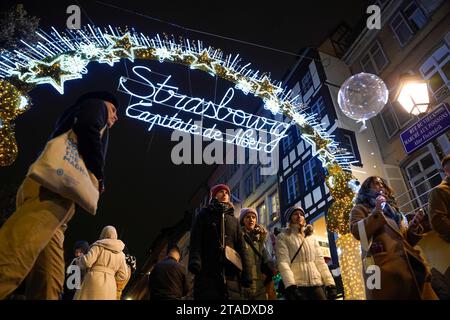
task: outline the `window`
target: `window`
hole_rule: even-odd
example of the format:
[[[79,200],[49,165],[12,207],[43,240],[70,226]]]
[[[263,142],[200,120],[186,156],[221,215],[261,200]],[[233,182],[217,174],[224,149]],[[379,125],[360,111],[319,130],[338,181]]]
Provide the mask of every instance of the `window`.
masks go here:
[[[258,219],[258,223],[262,225],[266,225],[267,223],[267,211],[266,204],[263,202],[261,205],[257,206]]]
[[[425,206],[428,202],[428,194],[431,189],[440,183],[442,179],[439,173],[438,166],[430,153],[426,153],[426,154],[419,157],[413,162],[408,165],[405,169],[408,177],[408,180],[413,190],[415,200],[418,202],[419,206]]]
[[[292,136],[292,128],[289,128],[287,132],[287,134],[282,140],[282,142],[283,150],[285,154],[290,150],[293,145],[294,140]]]
[[[241,202],[240,197],[240,192],[239,185],[237,185],[237,186],[233,188],[231,194],[232,202],[237,202],[237,203]]]
[[[255,187],[258,187],[264,180],[264,176],[261,175],[261,167],[259,166],[257,166],[255,170]]]
[[[299,189],[298,178],[296,173],[295,173],[290,176],[287,179],[286,185],[287,185],[288,204],[292,204],[299,195]]]
[[[319,116],[321,116],[323,112],[326,109],[324,101],[322,96],[319,96],[318,98],[311,107],[311,113],[314,113],[318,115]]]
[[[429,87],[437,101],[438,102],[442,101],[448,94],[450,87],[450,51],[448,46],[444,44],[432,54],[432,56],[426,60],[420,68],[420,71],[424,79],[428,80]]]
[[[311,158],[310,160],[303,165],[303,169],[305,184],[305,188],[312,187],[318,174],[317,169],[316,160],[315,158]]]
[[[396,102],[392,105],[389,101],[381,113],[381,117],[386,133],[389,138],[393,137],[398,131],[408,125],[414,118],[411,114],[407,113],[401,106],[400,104]]]
[[[415,1],[410,1],[408,5],[402,10],[395,15],[390,24],[393,31],[401,46],[405,46],[410,40],[416,32],[424,27],[428,20],[425,14]]]
[[[251,173],[245,180],[245,195],[246,197],[250,195],[253,191],[253,177]]]
[[[308,71],[302,79],[302,92],[304,96],[309,90],[312,86],[313,84],[311,75],[309,71]]]
[[[390,138],[396,134],[399,129],[396,121],[395,118],[391,105],[389,104],[383,109],[380,115],[385,129],[386,135],[387,133],[388,138]]]
[[[341,129],[340,130],[342,133],[340,141],[340,147],[345,148],[347,152],[353,155],[353,159],[349,159],[352,161],[357,161],[357,162],[353,164],[357,166],[362,166],[360,154],[358,148],[357,141],[355,135],[355,133],[349,130]]]
[[[279,210],[279,199],[277,191],[269,196],[270,214],[270,220],[273,221],[280,215]]]
[[[402,47],[406,45],[408,41],[412,38],[413,34],[413,32],[404,18],[400,12],[394,17],[390,25],[395,35],[399,42]]]
[[[427,20],[427,18],[424,13],[413,0],[403,11],[410,24],[415,32],[421,29],[426,24]]]
[[[372,45],[365,56],[361,60],[361,65],[364,71],[369,73],[378,74],[388,65],[388,61],[384,52],[379,42],[375,41],[374,45]]]

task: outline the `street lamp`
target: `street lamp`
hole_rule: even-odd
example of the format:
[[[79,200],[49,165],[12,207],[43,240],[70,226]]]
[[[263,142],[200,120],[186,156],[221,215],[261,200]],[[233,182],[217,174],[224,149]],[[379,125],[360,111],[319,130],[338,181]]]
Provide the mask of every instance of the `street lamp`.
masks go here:
[[[400,86],[398,90],[395,98],[406,111],[411,114],[416,115],[427,112],[429,107],[430,101],[428,90],[427,81],[417,76],[406,75],[401,77]]]

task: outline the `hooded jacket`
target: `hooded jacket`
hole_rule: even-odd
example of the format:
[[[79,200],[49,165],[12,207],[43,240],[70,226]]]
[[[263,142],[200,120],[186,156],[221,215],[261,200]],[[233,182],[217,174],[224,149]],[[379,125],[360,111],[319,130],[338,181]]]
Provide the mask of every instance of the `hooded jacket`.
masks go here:
[[[122,241],[117,239],[117,233],[114,227],[108,226],[103,229],[100,238],[91,247],[88,253],[80,257],[77,262],[80,267],[89,269],[84,279],[80,289],[75,296],[74,300],[116,300],[116,280],[122,281],[127,279],[128,275],[128,270],[125,259],[125,255],[122,251],[125,245]]]
[[[319,244],[314,235],[305,236],[303,232],[299,232],[298,228],[294,227],[285,228],[277,237],[276,248],[276,255],[278,264],[278,268],[286,288],[292,285],[306,287],[335,285],[334,280],[325,261]],[[291,260],[297,251],[301,244],[302,248],[291,264]]]

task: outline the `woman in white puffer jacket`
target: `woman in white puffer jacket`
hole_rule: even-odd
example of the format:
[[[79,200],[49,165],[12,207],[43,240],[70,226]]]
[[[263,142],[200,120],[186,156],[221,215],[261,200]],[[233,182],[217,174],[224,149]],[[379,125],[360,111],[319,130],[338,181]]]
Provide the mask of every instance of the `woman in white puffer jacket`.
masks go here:
[[[278,263],[278,269],[280,273],[286,289],[285,297],[289,300],[318,300],[335,299],[337,294],[334,280],[323,257],[318,241],[312,234],[312,226],[306,226],[306,222],[304,217],[305,211],[300,207],[295,206],[287,209],[285,213],[285,218],[288,228],[284,229],[277,237],[276,246],[276,255]],[[291,261],[301,245],[301,249],[291,264]],[[324,291],[323,286],[325,286],[326,292]]]

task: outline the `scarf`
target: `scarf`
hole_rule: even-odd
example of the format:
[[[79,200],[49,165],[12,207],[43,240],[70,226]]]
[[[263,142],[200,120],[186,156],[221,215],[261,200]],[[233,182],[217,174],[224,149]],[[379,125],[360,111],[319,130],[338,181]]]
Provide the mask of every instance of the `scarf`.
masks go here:
[[[386,204],[382,210],[384,215],[395,221],[398,226],[400,227],[403,216],[401,212],[398,209],[395,199],[386,195],[382,195],[386,198]],[[368,205],[371,209],[375,208],[376,198],[381,195],[378,191],[369,190],[366,192],[360,192],[356,200],[356,203],[363,203]]]
[[[232,204],[230,203],[220,202],[216,199],[212,199],[209,205],[209,208],[210,210],[215,212],[221,214],[225,213],[226,214],[234,215],[234,208]]]

